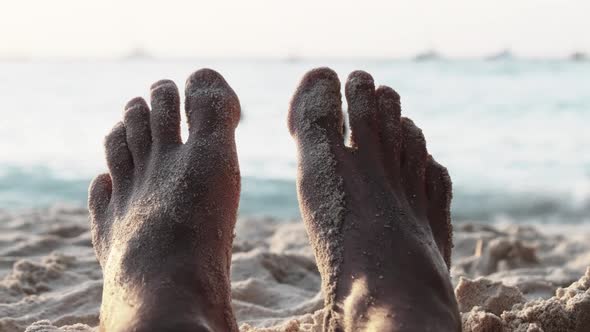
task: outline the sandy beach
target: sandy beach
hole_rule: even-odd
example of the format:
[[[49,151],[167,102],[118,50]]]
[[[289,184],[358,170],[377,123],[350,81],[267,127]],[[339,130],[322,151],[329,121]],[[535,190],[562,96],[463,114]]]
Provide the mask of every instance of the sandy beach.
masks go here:
[[[463,319],[463,331],[582,331],[589,326],[590,298],[590,230],[589,226],[547,225],[535,227],[505,223],[495,224],[462,223],[455,226],[452,278]],[[102,289],[102,274],[93,252],[86,210],[58,206],[48,209],[39,209],[17,212],[0,211],[0,332],[30,331],[93,331],[98,324]],[[320,290],[320,279],[303,225],[300,221],[280,221],[267,218],[248,218],[238,220],[233,248],[232,271],[232,293],[234,310],[242,331],[320,331],[323,301]]]

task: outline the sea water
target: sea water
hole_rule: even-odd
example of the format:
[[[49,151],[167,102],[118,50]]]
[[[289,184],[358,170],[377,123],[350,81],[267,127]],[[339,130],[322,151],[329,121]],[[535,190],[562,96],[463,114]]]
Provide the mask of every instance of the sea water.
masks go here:
[[[572,62],[564,60],[445,60],[418,62],[397,60],[353,59],[324,59],[293,61],[254,59],[209,60],[205,59],[135,60],[47,60],[0,62],[0,209],[19,209],[65,203],[82,206],[86,204],[88,184],[94,175],[106,170],[102,145],[103,137],[120,118],[126,101],[136,96],[149,97],[150,84],[162,78],[174,79],[182,91],[186,77],[194,70],[204,67],[214,68],[223,74],[240,98],[243,114],[236,136],[243,183],[240,210],[241,215],[268,215],[280,218],[299,218],[295,188],[296,150],[286,126],[288,103],[302,75],[312,67],[329,66],[338,72],[343,81],[351,70],[360,69],[371,72],[377,84],[392,86],[402,97],[403,114],[413,119],[425,132],[430,153],[449,170],[454,184],[453,215],[456,220],[495,220],[508,217],[515,220],[556,221],[574,223],[590,220],[590,62]]]

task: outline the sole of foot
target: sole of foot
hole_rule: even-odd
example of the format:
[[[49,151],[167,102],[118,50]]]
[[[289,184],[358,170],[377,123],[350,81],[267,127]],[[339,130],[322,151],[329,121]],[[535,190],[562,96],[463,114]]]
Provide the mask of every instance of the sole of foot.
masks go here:
[[[185,93],[185,110],[190,134],[185,144],[180,138],[180,97],[176,85],[170,79],[157,82],[151,86],[151,109],[142,98],[134,98],[126,105],[122,122],[117,123],[105,139],[106,157],[109,173],[97,176],[90,186],[88,204],[91,216],[91,225],[94,248],[104,274],[104,284],[100,320],[100,331],[238,331],[231,307],[229,274],[231,259],[231,247],[240,191],[240,175],[233,133],[240,119],[240,105],[237,96],[221,75],[211,69],[202,69],[192,74],[187,81]]]
[[[351,136],[349,146],[345,145],[340,83],[336,73],[326,67],[309,71],[303,78],[292,99],[287,123],[298,148],[298,169],[297,186],[300,208],[320,270],[326,306],[324,324],[326,331],[461,331],[461,322],[448,271],[452,244],[452,232],[450,220],[451,182],[447,171],[428,154],[423,133],[409,118],[401,117],[400,97],[393,89],[383,86],[375,89],[373,78],[367,72],[357,71],[350,74],[345,87]]]

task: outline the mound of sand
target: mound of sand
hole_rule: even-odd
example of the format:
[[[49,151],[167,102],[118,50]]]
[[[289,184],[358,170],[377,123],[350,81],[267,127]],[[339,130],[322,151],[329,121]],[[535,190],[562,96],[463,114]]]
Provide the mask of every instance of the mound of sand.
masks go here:
[[[590,228],[573,225],[570,229],[545,227],[546,234],[533,227],[510,225],[496,226],[473,224],[456,226],[455,245],[451,274],[462,313],[465,331],[577,331],[590,331],[590,269]],[[92,248],[86,210],[54,207],[49,209],[15,213],[0,211],[0,332],[94,331],[97,324],[102,291],[102,276]],[[232,292],[234,309],[242,331],[321,331],[323,298],[320,290],[320,279],[302,222],[279,222],[275,220],[261,218],[238,220],[232,258]]]

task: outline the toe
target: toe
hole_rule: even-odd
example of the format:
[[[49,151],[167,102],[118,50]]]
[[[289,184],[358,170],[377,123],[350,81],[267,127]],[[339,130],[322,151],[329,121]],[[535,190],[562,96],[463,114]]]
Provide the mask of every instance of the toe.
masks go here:
[[[373,78],[367,73],[363,71],[354,71],[349,76],[346,85],[345,90],[348,106],[349,121],[351,129],[351,143],[353,147],[357,147],[361,149],[375,149],[377,141],[376,114],[377,113],[375,88]]]
[[[376,91],[377,106],[378,112],[377,117],[382,153],[386,170],[392,181],[399,179],[400,169],[400,156],[402,141],[402,133],[400,119],[401,114],[400,97],[393,89],[385,86],[380,86]]]
[[[112,192],[112,183],[110,175],[107,173],[97,175],[91,183],[88,192],[88,207],[92,220],[102,220],[107,210],[109,205]]]
[[[105,150],[107,163],[113,182],[113,189],[115,190],[122,185],[130,180],[131,175],[133,171],[133,163],[131,153],[130,153],[126,139],[126,130],[125,126],[122,122],[118,122],[114,127],[110,133],[105,137]]]
[[[450,208],[452,196],[452,184],[451,179],[446,168],[438,163],[431,157],[429,156],[426,171],[426,187],[428,202],[428,219],[437,245],[449,269],[451,262],[452,238],[452,227],[450,213]]]
[[[333,145],[343,145],[343,124],[340,87],[340,82],[336,73],[332,70],[328,68],[318,68],[308,72],[301,81],[291,101],[289,110],[288,121],[288,125],[290,133],[296,140],[301,156],[307,148],[311,148],[318,143],[330,141]]]
[[[107,215],[112,195],[112,179],[108,173],[98,175],[91,183],[88,192],[88,207],[90,214],[92,241],[98,260],[102,265],[104,261],[106,244],[105,241],[108,237],[109,227],[108,223],[109,219]]]
[[[417,215],[426,216],[425,177],[425,170],[427,158],[426,142],[422,130],[415,125],[409,118],[402,118],[401,122],[402,126],[402,136],[401,175],[402,185],[404,186],[409,203],[410,203]]]
[[[221,75],[215,71],[210,69],[202,69],[192,74],[187,80],[185,95],[185,110],[187,117],[190,132],[189,141],[194,141],[197,137],[197,133],[207,134],[216,133],[233,133],[240,119],[240,105],[238,97],[233,90]]]
[[[181,144],[180,123],[180,98],[175,82],[168,80],[162,80],[153,84],[151,88],[151,105],[152,109],[150,123],[154,143],[159,144]]]
[[[126,138],[129,149],[132,155],[135,166],[141,168],[144,164],[151,145],[150,115],[148,106],[147,105],[143,98],[137,97],[128,102],[125,108],[124,119],[124,123],[126,130]]]
[[[299,206],[304,221],[313,247],[320,252],[331,252],[337,246],[339,230],[343,223],[344,215],[344,196],[343,181],[340,175],[340,163],[344,162],[345,148],[342,133],[343,123],[341,105],[340,83],[335,72],[327,68],[318,68],[307,73],[300,83],[291,101],[288,118],[289,131],[295,140],[298,151],[298,167],[297,186]]]

